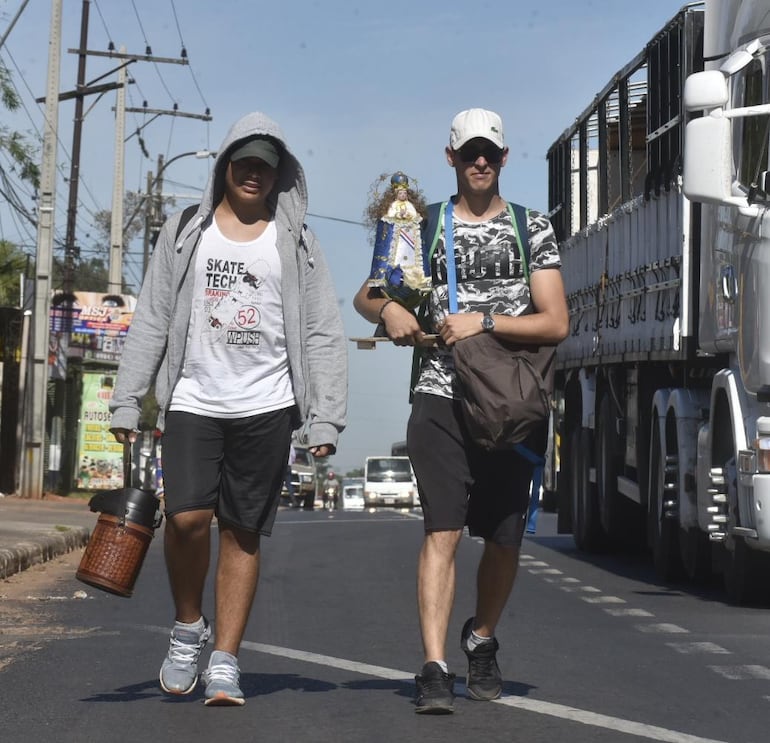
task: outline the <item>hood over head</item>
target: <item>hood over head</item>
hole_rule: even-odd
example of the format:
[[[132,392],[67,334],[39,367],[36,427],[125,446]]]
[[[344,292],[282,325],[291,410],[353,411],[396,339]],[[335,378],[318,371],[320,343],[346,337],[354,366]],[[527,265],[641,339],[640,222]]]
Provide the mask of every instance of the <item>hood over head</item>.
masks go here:
[[[243,147],[246,142],[255,137],[269,138],[278,153],[278,176],[274,187],[268,199],[271,208],[276,215],[284,218],[297,230],[301,229],[307,209],[307,190],[304,172],[299,162],[289,149],[282,131],[276,122],[261,112],[253,112],[245,115],[233,124],[224,139],[217,153],[216,160],[203,194],[200,213],[207,219],[221,200],[224,193],[225,173],[232,154]]]

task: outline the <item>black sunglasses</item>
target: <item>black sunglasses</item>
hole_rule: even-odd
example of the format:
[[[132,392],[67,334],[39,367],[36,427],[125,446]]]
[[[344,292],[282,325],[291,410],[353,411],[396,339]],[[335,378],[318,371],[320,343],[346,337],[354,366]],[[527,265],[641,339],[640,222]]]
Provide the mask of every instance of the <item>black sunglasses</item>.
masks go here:
[[[467,164],[476,162],[480,156],[483,156],[488,163],[493,164],[499,164],[502,160],[505,151],[491,144],[482,147],[478,145],[466,144],[456,151],[461,161]]]

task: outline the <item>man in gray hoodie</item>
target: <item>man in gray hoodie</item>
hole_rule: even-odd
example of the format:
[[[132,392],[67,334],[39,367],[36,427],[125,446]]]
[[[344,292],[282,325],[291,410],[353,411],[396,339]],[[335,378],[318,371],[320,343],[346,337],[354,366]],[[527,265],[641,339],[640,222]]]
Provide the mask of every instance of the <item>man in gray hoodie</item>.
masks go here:
[[[160,671],[160,686],[169,694],[188,694],[196,687],[198,659],[212,631],[201,607],[210,554],[210,524],[216,514],[220,542],[215,585],[215,647],[203,676],[206,705],[243,705],[237,657],[257,587],[261,536],[271,534],[293,432],[315,457],[332,455],[346,420],[347,356],[339,307],[328,268],[314,235],[303,225],[308,204],[304,173],[277,124],[261,113],[251,113],[234,124],[222,144],[197,213],[184,225],[180,212],[164,224],[143,283],[121,360],[111,404],[111,429],[119,442],[135,441],[142,402],[153,385],[159,411],[165,491],[165,556],[176,612],[168,652]]]

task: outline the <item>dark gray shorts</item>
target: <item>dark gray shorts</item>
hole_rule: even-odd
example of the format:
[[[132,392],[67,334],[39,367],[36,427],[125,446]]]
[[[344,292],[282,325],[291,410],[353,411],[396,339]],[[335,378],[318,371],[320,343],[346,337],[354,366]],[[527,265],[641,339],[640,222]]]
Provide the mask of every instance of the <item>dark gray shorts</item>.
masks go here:
[[[514,451],[486,452],[468,439],[458,401],[429,394],[415,393],[407,431],[407,448],[417,479],[426,532],[461,529],[467,524],[470,534],[506,546],[519,546],[522,541],[529,498],[533,468],[532,464]]]
[[[179,512],[202,509],[214,509],[218,520],[244,530],[269,536],[274,522],[289,453],[294,407],[245,418],[231,419],[214,418],[176,411],[168,412],[161,442],[161,453],[165,493],[165,514],[170,517]]]

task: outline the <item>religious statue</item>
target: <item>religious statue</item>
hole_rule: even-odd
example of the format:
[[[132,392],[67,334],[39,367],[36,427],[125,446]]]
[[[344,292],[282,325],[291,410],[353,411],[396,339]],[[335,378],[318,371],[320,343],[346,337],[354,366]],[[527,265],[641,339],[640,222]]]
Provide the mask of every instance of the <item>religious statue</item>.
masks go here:
[[[381,176],[372,188],[372,193],[366,215],[368,223],[374,227],[374,250],[368,286],[379,287],[386,296],[399,302],[410,309],[417,307],[427,296],[431,287],[429,257],[423,250],[420,225],[425,215],[425,201],[420,192],[410,184],[409,177],[400,171],[391,176],[389,189],[380,195],[378,187],[388,176]]]

